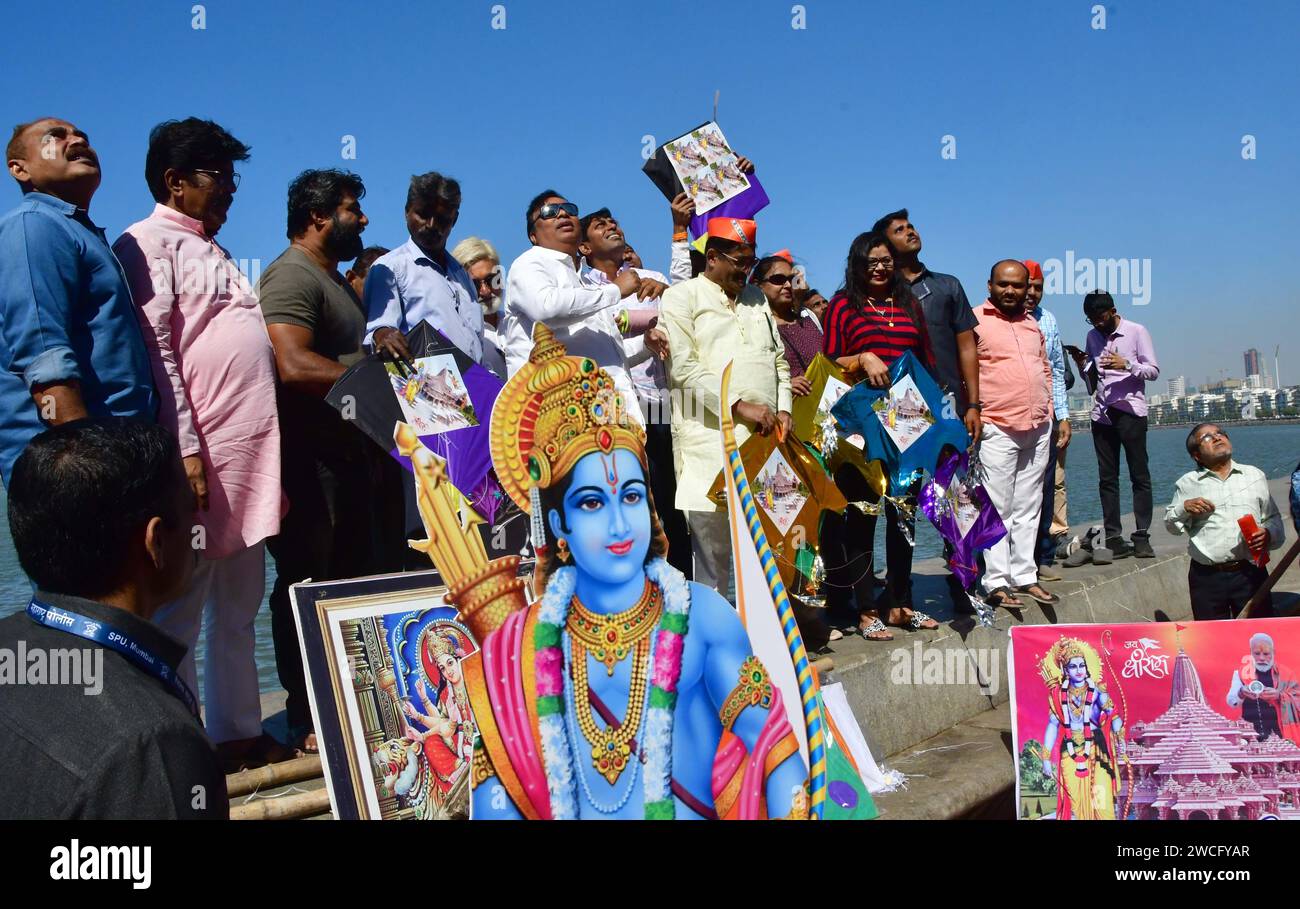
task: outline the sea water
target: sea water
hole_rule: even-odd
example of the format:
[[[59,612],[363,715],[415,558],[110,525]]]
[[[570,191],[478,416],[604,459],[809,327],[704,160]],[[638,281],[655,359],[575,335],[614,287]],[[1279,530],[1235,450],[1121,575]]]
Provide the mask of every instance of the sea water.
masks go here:
[[[1232,425],[1228,427],[1237,460],[1260,468],[1270,478],[1290,474],[1300,460],[1300,424]],[[1090,432],[1075,432],[1067,453],[1067,487],[1071,533],[1079,533],[1102,519],[1097,487],[1097,462]],[[1164,510],[1171,497],[1176,480],[1193,466],[1184,444],[1190,427],[1151,428],[1148,438],[1148,453],[1153,485],[1154,522],[1162,521]],[[0,521],[0,616],[25,608],[32,588],[20,568],[9,536],[8,521]],[[262,692],[280,689],[276,674],[269,610],[265,598],[257,622],[256,656]],[[916,559],[939,556],[942,543],[931,525],[922,517],[916,525]],[[1132,510],[1131,488],[1124,465],[1120,482],[1122,511],[1127,514]],[[274,561],[268,556],[266,566],[266,589],[268,598],[275,578]],[[883,524],[878,530],[877,548],[883,552]],[[1279,508],[1287,516],[1287,503],[1278,501]],[[0,502],[7,512],[7,501],[0,490]],[[199,668],[202,673],[202,648],[200,644]]]

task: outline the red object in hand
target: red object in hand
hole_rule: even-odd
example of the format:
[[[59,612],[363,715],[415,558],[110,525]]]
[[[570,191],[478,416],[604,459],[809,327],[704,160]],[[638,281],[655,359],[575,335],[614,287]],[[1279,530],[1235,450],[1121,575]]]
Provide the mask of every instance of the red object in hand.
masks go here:
[[[1260,529],[1253,515],[1247,515],[1238,519],[1238,523],[1252,553],[1255,563],[1261,568],[1269,562],[1269,554],[1266,546],[1260,547],[1258,551],[1251,547],[1249,541]]]

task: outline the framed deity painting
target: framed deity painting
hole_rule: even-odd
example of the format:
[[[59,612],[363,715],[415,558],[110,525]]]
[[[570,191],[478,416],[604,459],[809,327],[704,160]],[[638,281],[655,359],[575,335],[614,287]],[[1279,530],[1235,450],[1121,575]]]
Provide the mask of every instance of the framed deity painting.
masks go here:
[[[334,816],[342,819],[427,820],[468,818],[470,768],[476,732],[460,662],[478,650],[475,640],[445,598],[446,589],[436,570],[341,581],[294,584],[291,593],[324,772]]]

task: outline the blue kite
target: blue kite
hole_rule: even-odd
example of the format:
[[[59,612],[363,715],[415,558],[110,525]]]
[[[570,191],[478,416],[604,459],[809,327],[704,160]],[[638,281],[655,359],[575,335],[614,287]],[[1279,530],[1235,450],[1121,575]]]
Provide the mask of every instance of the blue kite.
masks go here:
[[[963,423],[955,414],[947,398],[920,362],[908,350],[889,367],[890,383],[889,388],[874,388],[864,381],[855,386],[832,407],[831,413],[844,434],[863,436],[866,460],[881,460],[889,479],[891,495],[902,495],[924,473],[934,473],[944,445],[951,445],[959,452],[970,446],[970,437]]]

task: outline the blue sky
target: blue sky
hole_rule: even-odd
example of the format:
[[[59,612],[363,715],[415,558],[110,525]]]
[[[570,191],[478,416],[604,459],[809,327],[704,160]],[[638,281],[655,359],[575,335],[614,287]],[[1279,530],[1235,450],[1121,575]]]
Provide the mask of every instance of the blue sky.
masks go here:
[[[434,168],[460,179],[465,199],[453,240],[476,233],[494,241],[508,261],[524,249],[523,206],[535,192],[553,185],[587,210],[608,204],[649,266],[667,270],[670,224],[666,201],[640,172],[643,135],[663,142],[709,118],[715,88],[722,90],[718,119],[732,144],[753,159],[773,202],[759,217],[761,251],[791,247],[824,292],[838,285],[849,241],[884,211],[907,205],[922,235],[928,265],[958,275],[972,300],[983,299],[989,265],[1001,258],[1134,258],[1150,261],[1150,305],[1136,309],[1121,295],[1120,309],[1150,327],[1165,377],[1240,376],[1244,349],[1282,347],[1283,380],[1300,383],[1300,295],[1293,266],[1300,227],[1300,57],[1294,51],[1300,4],[1110,1],[1104,30],[1093,29],[1092,0],[1013,2],[805,2],[806,29],[792,29],[791,1],[586,3],[504,0],[506,29],[492,29],[493,2],[255,3],[209,0],[204,30],[192,29],[192,2],[126,2],[63,7],[54,37],[8,42],[0,126],[53,113],[89,131],[106,173],[91,214],[113,237],[151,208],[142,167],[149,128],[159,120],[195,115],[216,119],[254,148],[221,240],[237,258],[269,262],[284,248],[285,186],[304,167],[347,166],[366,179],[367,242],[393,246],[405,239],[402,211],[408,176]],[[1048,296],[1069,343],[1084,341],[1080,296]],[[344,135],[356,137],[356,160],[341,160]],[[1244,135],[1255,136],[1257,158],[1242,160]],[[941,157],[943,136],[956,138],[956,159]]]

